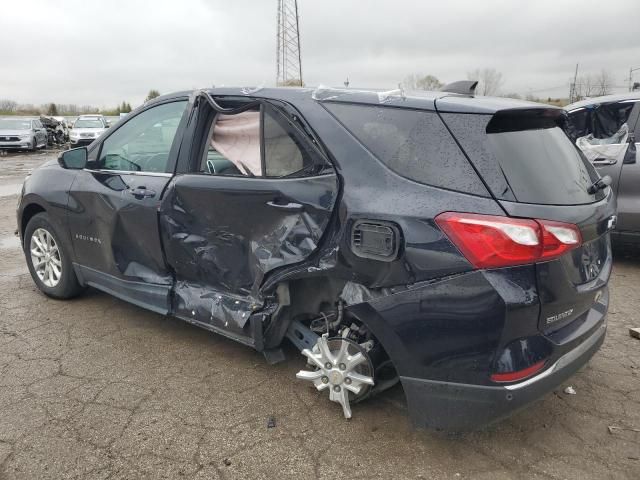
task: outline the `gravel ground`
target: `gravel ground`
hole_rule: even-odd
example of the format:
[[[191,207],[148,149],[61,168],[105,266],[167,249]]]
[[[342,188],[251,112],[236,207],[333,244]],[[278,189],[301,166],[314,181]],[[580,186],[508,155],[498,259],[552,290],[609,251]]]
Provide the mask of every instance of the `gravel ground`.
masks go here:
[[[161,317],[93,290],[70,302],[53,301],[38,293],[28,274],[18,242],[13,236],[18,188],[27,171],[55,155],[54,151],[29,155],[15,154],[0,157],[0,400],[0,479],[267,478],[358,478],[589,479],[640,479],[640,341],[629,337],[628,327],[640,325],[640,256],[617,257],[611,282],[612,292],[608,335],[602,350],[571,381],[508,420],[482,431],[455,437],[413,430],[408,423],[403,392],[399,387],[371,401],[355,406],[352,421],[343,420],[339,406],[293,378],[304,362],[291,348],[286,362],[269,367],[258,352],[171,318]],[[563,392],[568,384],[575,388],[575,396]],[[269,417],[275,418],[275,428],[267,428]]]

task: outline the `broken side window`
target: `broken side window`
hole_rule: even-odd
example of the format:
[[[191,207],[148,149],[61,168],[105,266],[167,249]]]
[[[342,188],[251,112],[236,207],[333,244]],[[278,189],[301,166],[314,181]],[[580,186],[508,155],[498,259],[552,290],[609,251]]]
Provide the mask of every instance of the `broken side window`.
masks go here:
[[[205,157],[202,171],[210,174],[223,175],[262,176],[262,170],[260,144],[260,111],[247,111],[233,115],[219,114],[215,117],[208,140],[208,147]]]
[[[324,169],[325,162],[315,149],[293,125],[290,120],[273,106],[266,104],[259,110],[251,110],[231,115],[217,114],[210,129],[207,144],[201,164],[200,172],[207,174],[279,178],[293,176],[311,175]]]

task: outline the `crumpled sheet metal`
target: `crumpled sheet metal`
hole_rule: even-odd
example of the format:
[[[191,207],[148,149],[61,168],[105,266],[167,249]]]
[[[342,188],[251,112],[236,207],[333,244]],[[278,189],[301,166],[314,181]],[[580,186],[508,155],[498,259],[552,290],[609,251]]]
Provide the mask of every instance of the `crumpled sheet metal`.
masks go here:
[[[228,328],[232,326],[244,327],[252,311],[256,309],[258,304],[253,302],[245,297],[239,296],[224,295],[212,291],[210,287],[183,281],[178,281],[174,290],[176,302],[176,310],[184,317],[207,322],[223,328]]]
[[[391,291],[388,289],[371,289],[361,284],[349,281],[345,284],[339,297],[348,305],[353,305],[373,300],[380,297],[388,295]]]
[[[225,205],[232,201],[221,187],[204,190],[196,187],[203,182],[219,182],[215,179],[200,178],[184,188],[179,184],[168,191],[161,214],[166,252],[178,280],[175,290],[178,314],[203,321],[223,320],[226,326],[243,329],[254,309],[263,306],[264,300],[260,289],[266,274],[276,268],[302,262],[315,251],[327,225],[336,199],[335,176],[324,176],[306,180],[300,187],[305,193],[304,207],[301,211],[281,212],[274,216],[272,207],[264,207],[265,195],[258,192],[246,192],[245,201],[254,218],[246,218],[239,222],[224,210],[206,209],[202,205]],[[302,193],[289,192],[299,198],[290,200],[302,203]],[[263,221],[262,214],[271,216],[272,223]],[[288,196],[282,191],[283,202]]]
[[[592,162],[597,159],[603,159],[615,161],[623,161],[626,152],[628,148],[628,141],[629,131],[626,122],[613,136],[601,139],[595,137],[591,134],[581,137],[576,140],[576,145],[584,154],[588,160]]]

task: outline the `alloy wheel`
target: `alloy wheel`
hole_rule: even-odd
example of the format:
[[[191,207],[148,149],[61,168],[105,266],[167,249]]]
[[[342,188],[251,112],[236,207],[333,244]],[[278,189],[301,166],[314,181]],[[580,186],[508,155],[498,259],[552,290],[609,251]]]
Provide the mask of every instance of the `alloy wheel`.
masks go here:
[[[62,261],[59,248],[54,237],[50,232],[43,228],[38,228],[33,233],[31,237],[30,244],[31,259],[34,270],[41,282],[46,286],[52,288],[59,284],[62,274]]]

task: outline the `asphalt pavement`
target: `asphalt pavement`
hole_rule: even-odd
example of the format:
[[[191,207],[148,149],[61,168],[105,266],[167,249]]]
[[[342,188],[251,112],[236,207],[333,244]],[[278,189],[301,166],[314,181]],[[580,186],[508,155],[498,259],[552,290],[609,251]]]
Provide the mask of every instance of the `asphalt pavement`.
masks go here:
[[[74,301],[54,301],[39,293],[29,276],[19,242],[13,233],[16,228],[15,211],[20,185],[27,172],[56,155],[55,151],[0,156],[0,479],[289,479],[312,478],[387,479],[640,479],[640,341],[629,336],[628,327],[640,327],[640,254],[616,257],[611,283],[611,302],[608,333],[604,346],[586,367],[552,393],[507,420],[480,431],[457,437],[411,429],[403,393],[400,387],[353,408],[353,419],[345,420],[338,405],[294,377],[305,361],[293,348],[287,349],[288,360],[275,366],[268,366],[261,355],[246,347],[183,322],[146,311],[91,289]],[[564,393],[569,385],[576,394]]]

